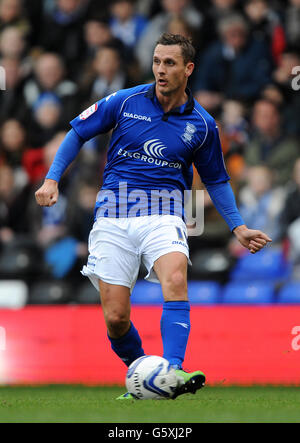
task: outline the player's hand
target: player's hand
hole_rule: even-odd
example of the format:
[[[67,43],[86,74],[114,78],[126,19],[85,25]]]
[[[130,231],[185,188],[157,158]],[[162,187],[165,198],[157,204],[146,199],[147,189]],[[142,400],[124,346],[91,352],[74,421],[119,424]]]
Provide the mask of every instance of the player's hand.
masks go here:
[[[234,229],[233,231],[241,245],[248,249],[253,254],[260,250],[270,242],[273,240],[263,232],[259,230],[248,229],[246,225],[241,225]]]
[[[58,188],[58,184],[55,180],[47,179],[46,179],[43,184],[35,193],[36,202],[41,206],[45,206],[49,207],[54,205],[57,202],[59,194]]]

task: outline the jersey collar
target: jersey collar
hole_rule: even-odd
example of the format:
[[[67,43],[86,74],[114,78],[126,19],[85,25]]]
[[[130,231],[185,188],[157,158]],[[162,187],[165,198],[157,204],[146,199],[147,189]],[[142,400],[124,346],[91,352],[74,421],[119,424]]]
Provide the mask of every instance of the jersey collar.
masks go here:
[[[194,108],[194,99],[191,90],[188,88],[186,88],[186,93],[188,97],[188,99],[186,103],[180,107],[174,108],[163,115],[163,120],[167,120],[169,115],[183,115],[192,113],[192,112]],[[156,83],[152,83],[150,87],[145,94],[145,98],[146,97],[152,100],[158,100],[156,96],[155,89]]]

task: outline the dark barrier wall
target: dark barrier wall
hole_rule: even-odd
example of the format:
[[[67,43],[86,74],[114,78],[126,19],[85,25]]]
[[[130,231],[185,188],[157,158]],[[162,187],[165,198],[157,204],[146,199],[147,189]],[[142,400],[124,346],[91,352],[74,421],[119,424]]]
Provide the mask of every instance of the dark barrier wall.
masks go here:
[[[0,310],[0,383],[71,383],[120,384],[124,383],[126,368],[111,351],[106,336],[106,330],[100,307],[62,306],[64,307],[27,307],[21,310]],[[201,369],[206,373],[208,384],[263,384],[267,383],[280,384],[300,384],[300,306],[247,307],[233,306],[195,307],[191,311],[192,327],[185,365],[188,370]],[[162,347],[159,329],[161,307],[133,307],[132,318],[141,334],[145,351],[149,354],[161,354]]]

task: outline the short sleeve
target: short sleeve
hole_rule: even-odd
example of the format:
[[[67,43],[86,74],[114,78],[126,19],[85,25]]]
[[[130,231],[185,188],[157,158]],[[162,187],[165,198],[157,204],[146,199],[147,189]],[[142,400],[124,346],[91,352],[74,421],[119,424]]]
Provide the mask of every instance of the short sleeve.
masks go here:
[[[225,182],[231,180],[226,170],[219,135],[218,128],[213,118],[212,118],[206,122],[206,133],[201,145],[194,151],[194,164],[204,184],[215,184]]]
[[[121,90],[102,99],[91,106],[70,122],[71,126],[84,141],[91,139],[99,134],[107,132],[116,126],[122,101],[125,90]]]

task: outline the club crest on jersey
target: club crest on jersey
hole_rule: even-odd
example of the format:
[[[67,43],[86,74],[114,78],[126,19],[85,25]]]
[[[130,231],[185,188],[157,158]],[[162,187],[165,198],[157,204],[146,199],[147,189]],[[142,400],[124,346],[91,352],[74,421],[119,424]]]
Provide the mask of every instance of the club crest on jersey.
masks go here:
[[[97,111],[98,107],[98,103],[96,103],[94,104],[80,114],[80,119],[82,120],[86,120],[88,118]]]
[[[185,130],[181,137],[183,140],[183,141],[188,143],[192,142],[192,141],[194,134],[197,130],[197,129],[194,125],[187,121]]]

